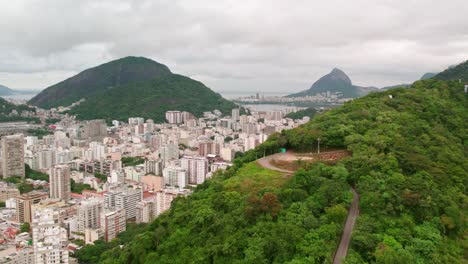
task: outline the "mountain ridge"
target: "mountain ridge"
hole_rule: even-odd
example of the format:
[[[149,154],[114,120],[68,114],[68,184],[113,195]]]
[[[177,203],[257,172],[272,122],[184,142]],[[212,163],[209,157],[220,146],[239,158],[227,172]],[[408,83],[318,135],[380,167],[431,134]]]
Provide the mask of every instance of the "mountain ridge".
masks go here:
[[[15,91],[8,87],[3,85],[0,85],[0,96],[11,95],[15,94]]]
[[[171,73],[168,67],[150,59],[142,57],[130,56],[118,59],[84,70],[77,74],[58,83],[48,87],[30,100],[29,103],[43,108],[50,108],[60,106],[67,106],[83,98],[89,97],[99,91],[134,82],[149,80]]]
[[[349,76],[343,71],[335,67],[332,71],[318,79],[309,89],[296,93],[285,96],[288,97],[297,97],[312,96],[320,93],[324,93],[328,91],[333,92],[341,93],[343,97],[354,98],[362,96],[374,91],[378,91],[378,87],[366,87],[354,85],[353,84]]]
[[[78,119],[88,119],[103,118],[109,121],[114,119],[124,120],[132,116],[139,116],[152,119],[159,122],[165,122],[163,111],[174,110],[188,111],[200,117],[204,111],[211,111],[217,109],[226,114],[237,105],[223,98],[200,82],[181,75],[172,73],[167,66],[147,58],[130,56],[108,62],[83,71],[78,74],[47,88],[29,101],[30,104],[45,108],[50,108],[60,106],[68,106],[77,101],[84,99],[80,104],[73,106],[69,112],[76,115]]]

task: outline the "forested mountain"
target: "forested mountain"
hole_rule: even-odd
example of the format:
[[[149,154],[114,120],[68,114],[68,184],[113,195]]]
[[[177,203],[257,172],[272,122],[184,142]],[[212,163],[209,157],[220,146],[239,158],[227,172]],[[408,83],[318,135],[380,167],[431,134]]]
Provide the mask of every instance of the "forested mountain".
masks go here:
[[[340,235],[351,197],[350,186],[354,186],[360,196],[360,215],[352,235],[352,244],[346,263],[463,263],[465,246],[463,237],[466,232],[466,194],[468,162],[466,158],[467,126],[466,97],[461,84],[430,79],[414,83],[411,87],[373,94],[348,102],[343,106],[320,115],[299,128],[272,135],[265,143],[234,162],[234,166],[197,187],[193,195],[175,200],[171,208],[149,225],[123,234],[111,243],[98,242],[96,246],[87,246],[76,255],[80,261],[88,263],[330,263]],[[276,152],[281,146],[298,151],[313,149],[319,136],[324,148],[347,148],[353,155],[333,165],[314,164],[299,170],[289,178],[259,167],[254,163],[249,163],[265,152]]]
[[[199,117],[201,116],[204,111],[210,111],[217,109],[226,114],[231,113],[232,109],[238,107],[233,103],[225,99],[218,94],[214,92],[200,82],[194,80],[184,76],[175,74],[170,74],[145,82],[133,83],[98,92],[79,105],[72,108],[70,113],[76,115],[78,119],[91,119],[102,118],[108,120],[116,119],[119,120],[127,120],[129,117],[136,116],[147,118],[151,118],[156,122],[164,122],[165,118],[165,112],[171,110],[187,111]]]
[[[140,57],[124,57],[86,70],[72,77],[47,88],[30,100],[29,103],[43,108],[48,108],[60,106],[67,106],[83,98],[90,98],[99,92],[117,87],[122,85],[149,80],[166,75],[171,73],[167,66],[146,58]]]
[[[310,149],[315,140],[319,136],[324,144],[335,147],[345,147],[353,153],[352,157],[342,162],[348,172],[347,182],[355,186],[361,197],[361,214],[357,221],[357,226],[352,238],[352,249],[347,263],[377,262],[382,263],[462,263],[464,249],[463,236],[466,231],[466,194],[468,162],[466,158],[467,126],[468,115],[466,111],[467,99],[463,91],[463,85],[456,81],[446,82],[431,79],[424,81],[418,81],[409,88],[399,88],[386,92],[372,94],[345,104],[344,106],[321,115],[311,122],[298,129],[284,132],[277,141],[287,147],[297,149]]]
[[[45,108],[61,106],[67,106],[82,99],[86,100],[73,108],[70,113],[76,114],[79,119],[90,119],[99,118],[124,120],[132,116],[139,116],[153,119],[158,122],[164,121],[164,111],[171,110],[189,111],[198,116],[204,111],[210,111],[218,109],[225,113],[230,112],[232,108],[237,107],[233,103],[226,100],[199,82],[180,75],[174,74],[164,65],[143,57],[127,57],[115,60],[84,71],[79,74],[46,89],[31,99],[29,103]]]
[[[420,80],[424,80],[432,78],[436,75],[438,74],[436,73],[431,73],[430,72],[423,74],[423,75],[420,79]]]
[[[468,80],[468,61],[459,64],[453,67],[450,67],[444,71],[434,76],[434,78],[441,80],[461,80],[467,82]]]
[[[307,90],[294,94],[288,95],[288,97],[298,97],[311,96],[329,91],[342,93],[344,97],[352,98],[360,96],[359,88],[353,85],[350,78],[340,69],[334,68],[331,72],[322,77],[318,80]]]

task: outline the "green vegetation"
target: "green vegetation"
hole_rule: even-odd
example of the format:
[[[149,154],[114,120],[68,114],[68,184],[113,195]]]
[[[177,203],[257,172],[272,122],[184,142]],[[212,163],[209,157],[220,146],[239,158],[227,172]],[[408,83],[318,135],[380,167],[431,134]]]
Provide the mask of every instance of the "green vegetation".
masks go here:
[[[222,98],[219,94],[215,93],[200,82],[196,81],[184,76],[174,74],[170,74],[150,81],[134,83],[99,92],[79,105],[73,108],[69,113],[76,115],[80,119],[91,119],[102,118],[108,120],[118,119],[119,120],[127,120],[129,117],[136,116],[153,119],[156,122],[165,122],[165,112],[171,110],[187,111],[198,117],[202,116],[203,112],[217,109],[224,113],[230,113],[232,109],[236,107],[235,104]],[[113,109],[113,111],[108,111],[108,109]]]
[[[315,115],[317,111],[312,107],[302,110],[298,110],[300,111],[290,113],[285,116],[286,118],[290,118],[295,120],[298,119],[302,119],[302,118],[307,116],[311,118],[312,119]]]
[[[100,118],[110,121],[114,119],[125,120],[133,116],[140,116],[146,118],[152,118],[156,123],[165,121],[165,112],[171,110],[188,111],[199,117],[206,111],[217,109],[224,113],[230,113],[233,108],[237,107],[234,103],[230,102],[208,88],[200,82],[191,79],[187,77],[171,73],[167,67],[152,60],[140,57],[126,57],[90,69],[46,89],[30,100],[31,104],[46,108],[69,105],[83,98],[86,100],[68,112],[77,116],[77,118],[86,120]]]
[[[32,184],[26,182],[26,179],[23,178],[18,176],[14,176],[6,178],[5,178],[2,180],[8,183],[11,183],[16,185],[21,194],[29,192],[33,190],[34,190],[34,188]]]
[[[5,208],[6,207],[6,203],[4,201],[0,201],[0,208]]]
[[[262,263],[304,263],[323,262],[329,259],[335,249],[351,198],[350,187],[345,181],[347,173],[344,167],[330,167],[319,163],[307,171],[301,170],[291,178],[286,178],[283,174],[265,169],[252,162],[265,151],[275,151],[275,144],[266,144],[254,151],[250,151],[235,161],[233,167],[198,186],[193,194],[186,198],[178,197],[170,210],[159,217],[143,232],[137,234],[121,248],[115,243],[106,243],[95,246],[87,246],[86,251],[79,251],[76,255],[81,263],[243,263],[257,262]]]
[[[107,182],[107,176],[103,174],[99,173],[95,173],[94,176],[95,178],[99,179],[103,182]]]
[[[328,112],[317,117],[311,122],[295,130],[285,131],[274,140],[277,144],[299,150],[309,150],[315,148],[319,136],[323,145],[334,147],[345,147],[353,153],[352,157],[338,163],[343,165],[350,171],[346,181],[356,186],[361,198],[360,203],[361,214],[357,221],[357,225],[353,234],[349,263],[375,262],[380,263],[461,263],[463,256],[463,236],[466,231],[466,210],[467,162],[466,158],[467,130],[465,123],[468,118],[466,110],[467,103],[462,84],[455,82],[444,82],[432,79],[416,82],[409,88],[398,88],[386,92],[373,94],[347,103],[342,107]]]
[[[67,106],[83,98],[87,99],[92,97],[98,92],[131,83],[150,80],[165,75],[170,74],[170,70],[166,66],[146,58],[140,57],[127,57],[112,61],[84,71],[79,74],[47,88],[30,100],[30,104],[36,105],[46,109],[59,106]]]
[[[436,75],[435,76],[434,78],[441,80],[461,80],[467,82],[468,80],[468,61],[466,61],[454,67],[449,68],[446,70]]]
[[[23,223],[20,228],[20,232],[22,233],[25,232],[29,232],[30,230],[30,224],[28,223]]]
[[[349,186],[354,186],[360,195],[360,214],[355,227],[347,263],[462,263],[466,246],[463,236],[466,232],[466,200],[465,187],[468,183],[466,154],[467,130],[465,123],[468,118],[465,108],[467,103],[462,84],[431,79],[417,82],[408,88],[398,88],[387,92],[370,94],[316,117],[311,122],[296,129],[272,135],[269,140],[254,150],[241,155],[237,153],[233,166],[197,187],[191,196],[177,198],[169,210],[125,243],[113,242],[90,246],[76,254],[81,263],[305,263],[329,263],[336,248],[352,196]],[[324,147],[349,149],[353,155],[330,166],[318,163],[299,170],[290,178],[275,172],[264,169],[251,162],[261,155],[277,152],[280,147],[308,151],[315,148],[318,137]]]
[[[122,157],[121,162],[122,160],[122,165],[123,167],[130,166],[134,166],[142,164],[145,162],[145,159],[141,157]]]
[[[102,240],[98,240],[94,242],[94,245],[87,245],[75,253],[74,257],[79,259],[80,263],[90,263],[88,264],[98,263],[100,259],[100,255],[107,250],[114,248],[118,248],[120,245],[129,243],[136,235],[143,232],[147,230],[148,225],[140,224],[132,224],[128,223],[126,227],[126,231],[119,234],[117,238],[108,243],[107,243]]]
[[[28,129],[27,132],[29,134],[32,136],[36,136],[40,139],[42,139],[44,135],[45,136],[53,133],[48,129],[46,128],[37,128],[35,129]]]
[[[35,170],[32,170],[28,164],[25,164],[25,177],[34,180],[40,180],[49,182],[49,175],[45,173],[40,172]]]
[[[81,193],[85,190],[95,190],[88,184],[76,183],[72,178],[71,180],[71,191],[72,193],[83,194]]]
[[[5,122],[24,121],[32,123],[40,123],[40,122],[39,118],[29,117],[24,117],[20,116],[21,112],[26,111],[31,112],[35,112],[35,109],[30,107],[26,105],[16,105],[14,104],[9,102],[3,98],[0,97],[0,122]],[[16,111],[18,115],[11,115],[12,111]]]

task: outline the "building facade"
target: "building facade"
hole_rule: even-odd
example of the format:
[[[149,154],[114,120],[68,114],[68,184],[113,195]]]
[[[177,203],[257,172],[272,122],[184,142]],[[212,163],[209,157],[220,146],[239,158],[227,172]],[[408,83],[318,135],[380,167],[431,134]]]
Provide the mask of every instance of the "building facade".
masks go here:
[[[18,135],[3,136],[1,140],[2,150],[2,170],[3,178],[7,178],[12,176],[16,176],[25,177],[24,152],[24,139],[22,134]]]
[[[71,173],[70,167],[67,165],[57,165],[49,169],[49,184],[50,198],[63,199],[61,200],[67,201],[70,199],[71,187],[70,183],[71,183],[70,177]]]

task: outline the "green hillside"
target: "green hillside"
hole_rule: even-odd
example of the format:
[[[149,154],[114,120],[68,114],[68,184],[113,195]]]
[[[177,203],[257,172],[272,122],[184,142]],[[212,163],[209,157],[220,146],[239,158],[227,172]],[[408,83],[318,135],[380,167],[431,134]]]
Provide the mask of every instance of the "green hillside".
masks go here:
[[[72,77],[47,88],[31,99],[28,103],[44,108],[50,108],[60,106],[67,106],[83,98],[92,98],[96,93],[123,85],[149,80],[170,74],[170,70],[164,65],[143,57],[126,57],[112,61],[84,71]]]
[[[435,76],[434,78],[441,80],[461,80],[467,83],[468,79],[468,61],[466,61],[453,67],[450,67],[444,71],[436,75]]]
[[[466,246],[463,237],[466,232],[466,194],[468,162],[466,158],[467,130],[465,123],[468,118],[465,108],[467,101],[462,85],[457,82],[445,82],[432,79],[417,82],[409,88],[399,88],[354,100],[341,107],[322,114],[306,125],[271,136],[267,142],[235,161],[233,167],[199,186],[191,197],[177,199],[170,210],[137,232],[121,234],[118,239],[110,243],[98,242],[97,246],[87,246],[76,254],[81,263],[330,263],[340,235],[351,197],[349,187],[354,185],[360,196],[360,213],[352,237],[352,243],[346,263],[463,263]],[[319,136],[324,148],[347,148],[353,155],[333,165],[315,164],[299,170],[289,179],[249,162],[265,151],[270,153],[282,147],[299,151],[313,149]]]
[[[187,77],[175,74],[170,74],[150,81],[134,83],[99,92],[79,105],[73,108],[69,113],[77,115],[78,119],[91,119],[102,118],[108,120],[116,119],[119,120],[126,120],[130,117],[137,116],[147,118],[151,118],[156,122],[164,122],[165,118],[165,112],[171,110],[187,111],[192,113],[197,116],[201,116],[204,111],[210,111],[217,109],[224,113],[230,113],[232,109],[236,107],[235,104],[223,98],[218,94],[214,92],[201,83]]]
[[[304,117],[309,116],[307,117],[313,118],[315,115],[317,111],[312,107],[309,108],[290,113],[285,116],[286,118],[297,119],[301,119]]]
[[[417,81],[409,88],[398,88],[386,92],[373,94],[346,104],[342,107],[316,117],[313,121],[298,129],[284,132],[278,141],[283,143],[286,147],[297,149],[309,149],[314,147],[315,139],[319,136],[323,144],[333,147],[345,147],[353,153],[352,157],[343,162],[349,173],[348,182],[356,186],[361,198],[360,204],[361,212],[352,241],[352,249],[349,263],[377,262],[382,263],[462,263],[464,247],[462,242],[466,229],[466,187],[468,183],[467,172],[468,166],[466,146],[468,141],[466,121],[468,117],[466,110],[467,101],[462,85],[457,82],[444,82],[435,80]]]
[[[0,122],[26,121],[29,122],[39,123],[41,121],[37,118],[31,117],[26,117],[20,116],[23,111],[30,112],[35,112],[35,109],[29,106],[25,105],[15,105],[0,97]]]
[[[234,108],[235,104],[223,98],[199,82],[184,76],[174,74],[164,65],[143,57],[125,57],[84,71],[79,74],[46,89],[30,100],[31,104],[46,108],[61,106],[67,106],[82,99],[86,99],[79,106],[75,106],[70,112],[77,115],[78,119],[88,119],[125,120],[129,117],[139,116],[146,118],[151,118],[158,122],[164,122],[164,112],[170,110],[188,111],[200,117],[204,111],[211,111],[217,109],[224,113],[229,113]]]

